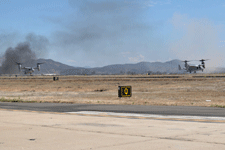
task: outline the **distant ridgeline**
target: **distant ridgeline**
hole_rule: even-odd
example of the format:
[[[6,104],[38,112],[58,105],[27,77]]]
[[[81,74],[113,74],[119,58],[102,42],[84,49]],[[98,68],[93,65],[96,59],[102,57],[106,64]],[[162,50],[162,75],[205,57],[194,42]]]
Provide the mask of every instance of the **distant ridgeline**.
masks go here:
[[[182,65],[184,65],[181,61],[177,60],[173,60],[168,62],[163,63],[159,62],[155,62],[149,63],[151,62],[142,62],[135,64],[120,64],[110,65],[102,67],[92,68],[80,68],[70,69],[64,70],[60,72],[60,75],[104,75],[112,75],[116,74],[120,75],[125,74],[158,74],[177,73],[183,73],[183,71],[178,71],[178,65],[184,66]]]
[[[48,74],[69,75],[113,75],[134,74],[166,74],[170,73],[175,74],[179,74],[186,73],[185,69],[180,71],[178,69],[178,65],[181,65],[181,67],[184,67],[184,63],[182,61],[178,60],[174,60],[162,63],[163,62],[142,62],[135,64],[119,64],[104,66],[105,67],[88,68],[74,67],[63,64],[50,59],[39,59],[33,64],[25,63],[21,66],[34,67],[35,67],[37,62],[43,62],[45,63],[41,65],[41,67],[40,71],[36,71],[32,74]],[[223,73],[225,72],[225,68],[212,68],[206,67],[206,68],[203,73]],[[4,74],[1,71],[1,65],[0,68],[0,74]],[[22,71],[21,74],[23,74]],[[18,72],[17,68],[16,69]]]
[[[41,63],[39,62],[45,63],[41,65],[40,71],[36,71],[32,74],[50,74],[71,75],[111,75],[116,74],[120,75],[125,74],[148,74],[146,73],[152,74],[156,74],[177,73],[182,73],[182,71],[178,71],[178,65],[184,66],[183,65],[185,64],[179,60],[174,60],[163,63],[159,62],[142,62],[135,64],[119,64],[104,66],[105,67],[88,68],[74,67],[63,64],[50,59],[39,59],[34,62],[34,64],[24,63],[23,62],[22,67],[26,66],[27,67],[35,67],[37,63]],[[18,71],[17,69],[16,67],[16,71]],[[21,74],[23,74],[22,71]]]

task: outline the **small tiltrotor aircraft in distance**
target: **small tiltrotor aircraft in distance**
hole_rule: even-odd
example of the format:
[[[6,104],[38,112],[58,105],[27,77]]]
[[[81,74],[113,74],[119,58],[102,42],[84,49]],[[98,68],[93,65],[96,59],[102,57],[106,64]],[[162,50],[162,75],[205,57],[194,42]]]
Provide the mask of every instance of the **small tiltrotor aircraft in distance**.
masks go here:
[[[201,62],[201,64],[192,66],[191,66],[186,62],[191,62],[186,60],[182,62],[186,63],[185,64],[185,67],[182,69],[180,65],[178,65],[179,70],[186,70],[186,71],[191,73],[192,72],[196,73],[196,71],[202,71],[202,73],[205,68],[205,61],[210,60],[208,59],[200,59],[202,60],[197,60]],[[196,60],[190,60],[193,61],[198,61]]]
[[[24,74],[28,74],[32,75],[32,72],[36,71],[35,70],[36,68],[39,72],[40,70],[40,65],[44,63],[37,63],[37,67],[22,67],[22,64],[21,63],[17,63],[16,61],[16,63],[18,66],[19,72],[21,72],[21,68],[24,72]]]

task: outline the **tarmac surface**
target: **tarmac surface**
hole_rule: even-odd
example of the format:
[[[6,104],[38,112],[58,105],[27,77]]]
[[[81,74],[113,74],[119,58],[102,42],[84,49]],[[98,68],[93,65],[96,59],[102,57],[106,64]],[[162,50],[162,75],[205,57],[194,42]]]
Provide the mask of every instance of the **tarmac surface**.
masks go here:
[[[135,113],[148,114],[169,115],[176,115],[195,116],[204,116],[221,117],[225,117],[225,109],[223,108],[208,107],[188,106],[153,106],[131,105],[106,105],[84,104],[77,104],[55,103],[14,103],[0,102],[0,108],[4,109],[25,110],[37,111],[56,112],[67,112],[88,111],[94,111],[107,112],[128,113]]]
[[[54,150],[59,150],[63,149],[72,150],[122,150],[126,149],[133,150],[139,149],[143,150],[156,149],[187,150],[199,149],[212,150],[216,149],[221,150],[225,149],[225,119],[224,115],[225,109],[219,108],[204,107],[156,106],[151,106],[99,105],[69,104],[46,103],[0,103],[0,149],[3,150],[39,150],[43,149]]]

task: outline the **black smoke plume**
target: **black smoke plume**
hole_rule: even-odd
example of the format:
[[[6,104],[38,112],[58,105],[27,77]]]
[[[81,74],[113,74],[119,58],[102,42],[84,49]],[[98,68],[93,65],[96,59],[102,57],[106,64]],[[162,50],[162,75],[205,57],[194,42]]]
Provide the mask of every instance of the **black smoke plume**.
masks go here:
[[[1,72],[4,74],[14,74],[19,72],[18,67],[16,63],[28,64],[28,65],[24,67],[33,67],[29,65],[33,65],[36,63],[36,59],[40,57],[44,57],[47,53],[47,47],[49,44],[49,43],[48,39],[43,36],[39,36],[31,33],[26,36],[26,41],[22,43],[19,43],[15,48],[9,47],[5,52],[3,58],[4,58],[2,64]]]
[[[31,64],[35,62],[36,56],[34,52],[30,49],[30,44],[26,42],[24,43],[20,43],[14,48],[11,47],[7,49],[4,56],[4,60],[2,64],[2,73],[7,74],[11,74],[18,73],[18,67],[16,63],[17,62],[22,63],[26,63],[24,62]]]

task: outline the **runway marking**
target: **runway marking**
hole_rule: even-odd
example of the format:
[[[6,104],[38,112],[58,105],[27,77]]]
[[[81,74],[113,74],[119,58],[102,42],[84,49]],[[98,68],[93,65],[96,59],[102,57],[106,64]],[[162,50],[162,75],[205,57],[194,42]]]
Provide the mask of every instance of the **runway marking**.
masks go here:
[[[84,115],[98,116],[115,117],[128,118],[145,119],[152,119],[169,120],[191,121],[206,122],[218,122],[225,123],[225,117],[219,117],[201,116],[192,116],[168,115],[161,115],[147,114],[129,113],[122,113],[108,112],[90,111],[81,111],[77,112],[65,112],[69,114]]]
[[[0,108],[1,111],[12,111],[19,112],[19,111],[23,112],[42,113],[56,114],[65,115],[69,115],[67,114],[73,115],[90,116],[109,117],[115,117],[133,119],[151,119],[162,120],[181,121],[189,121],[200,122],[219,123],[225,123],[225,117],[219,117],[201,116],[190,116],[166,115],[161,115],[147,114],[129,113],[123,113],[107,112],[91,111],[87,111],[69,112],[56,112],[38,111],[24,110],[20,110],[4,109]]]

